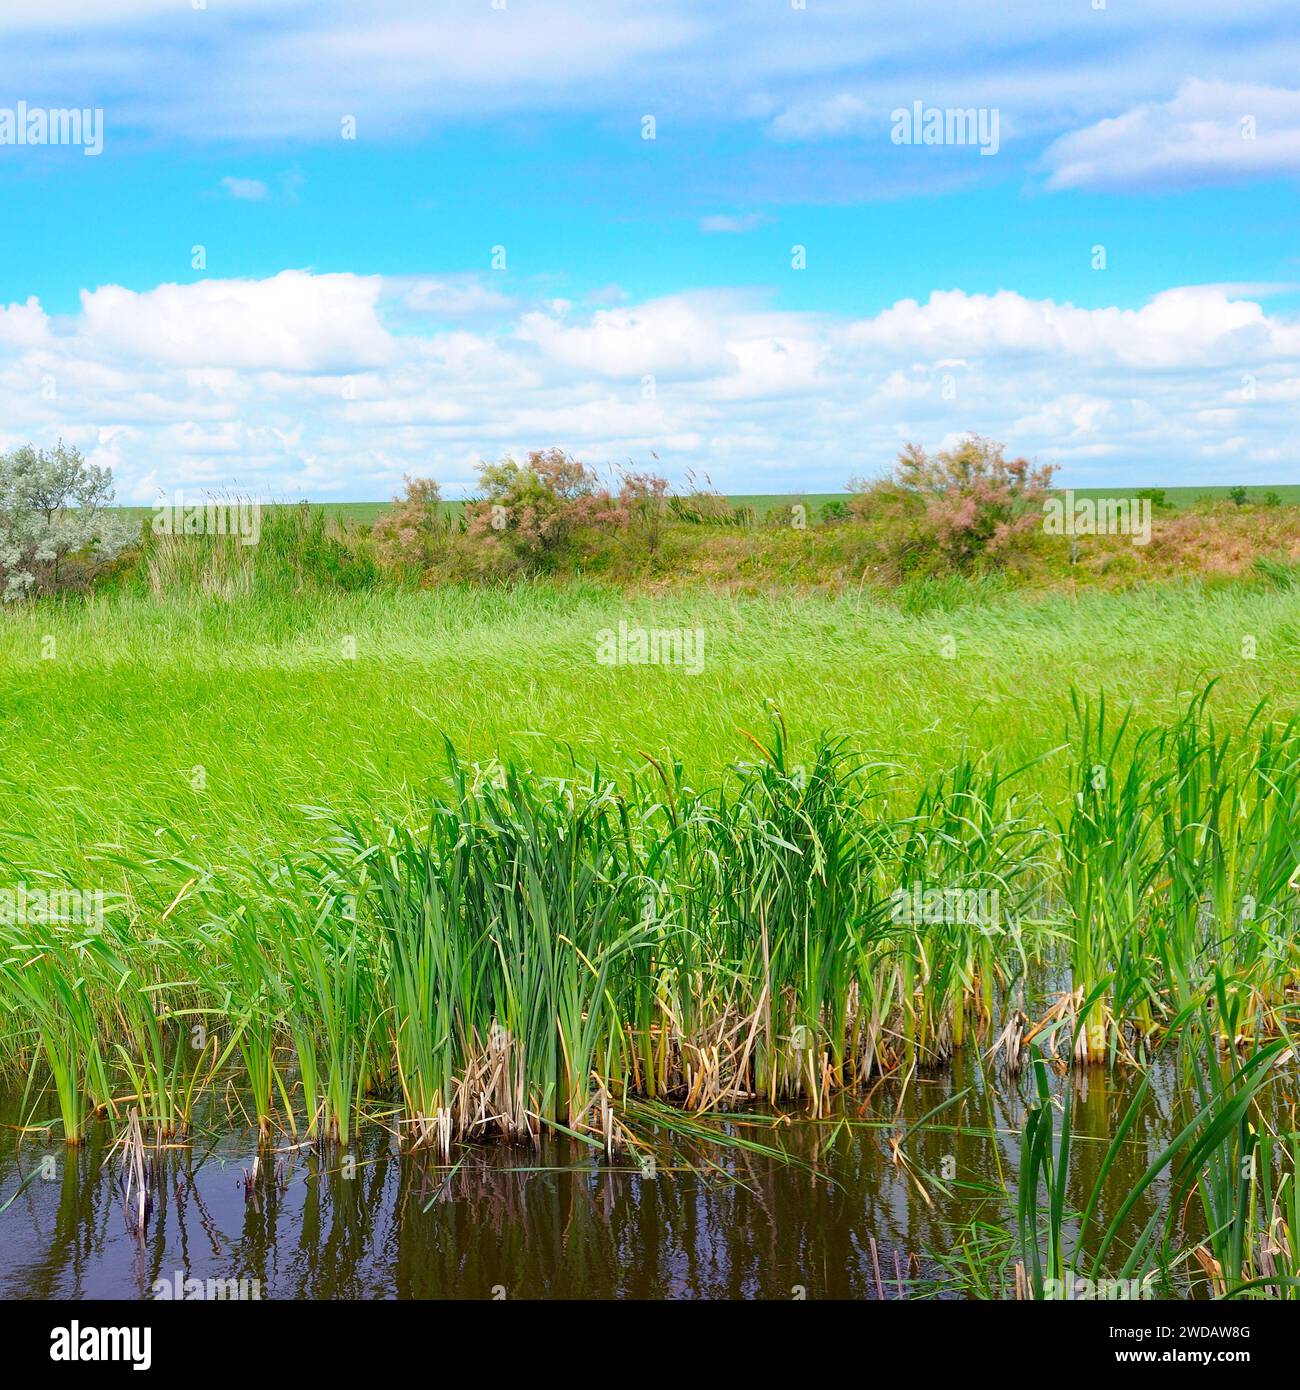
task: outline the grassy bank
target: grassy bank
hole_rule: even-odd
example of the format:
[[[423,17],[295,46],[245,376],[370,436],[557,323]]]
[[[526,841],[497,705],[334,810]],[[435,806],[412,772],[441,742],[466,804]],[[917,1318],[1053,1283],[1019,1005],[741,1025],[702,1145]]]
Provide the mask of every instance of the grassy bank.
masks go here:
[[[1277,587],[1300,587],[1300,507],[1204,500],[1188,505],[1142,503],[1138,511],[1071,514],[1070,527],[1037,525],[1038,501],[1008,504],[1015,543],[993,544],[1001,514],[965,521],[950,535],[942,495],[871,493],[844,498],[721,497],[715,494],[619,499],[588,494],[577,501],[546,493],[555,531],[534,535],[527,501],[497,506],[503,530],[495,530],[481,507],[420,496],[397,504],[317,505],[244,509],[245,544],[219,536],[154,536],[140,515],[143,543],[126,551],[97,587],[155,597],[207,592],[230,598],[271,590],[495,586],[544,577],[648,594],[705,588],[741,593],[888,591],[905,611],[917,612],[1008,592],[1072,592],[1196,578],[1212,583],[1262,576]],[[223,521],[194,514],[188,524],[218,527]],[[41,594],[55,593],[45,573]]]

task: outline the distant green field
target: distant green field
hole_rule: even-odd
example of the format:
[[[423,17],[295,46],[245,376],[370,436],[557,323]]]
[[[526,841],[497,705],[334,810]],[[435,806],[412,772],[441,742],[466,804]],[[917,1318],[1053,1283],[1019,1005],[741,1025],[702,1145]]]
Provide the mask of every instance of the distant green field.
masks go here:
[[[762,516],[778,507],[801,501],[816,508],[831,500],[847,500],[850,493],[832,493],[732,495],[729,499],[733,504],[751,506]],[[1183,486],[1162,488],[1165,502],[1173,508],[1182,509],[1206,500],[1227,500],[1233,484],[1220,486]],[[1276,493],[1283,504],[1300,505],[1300,484],[1247,486],[1247,502],[1262,503],[1268,493]],[[1119,498],[1135,496],[1141,488],[1103,487],[1089,488],[1078,487],[1071,489],[1078,498]]]
[[[311,503],[312,507],[324,510],[328,516],[337,517],[351,522],[370,525],[392,504],[387,501],[375,502],[321,502]],[[154,507],[127,506],[118,509],[144,522],[154,514]],[[464,504],[453,502],[445,504],[454,510]],[[281,502],[269,505],[297,505],[293,503]],[[227,500],[214,494],[213,501]]]
[[[846,500],[848,493],[808,493],[804,494],[738,494],[727,498],[733,506],[750,506],[759,516],[764,516],[774,509],[801,502],[814,510],[830,500]],[[348,501],[344,502],[313,502],[311,506],[323,509],[327,515],[358,524],[372,525],[392,503],[388,501]],[[152,515],[153,507],[125,507],[120,510],[144,519]],[[449,501],[443,504],[449,511],[456,512],[464,505],[463,501]]]
[[[777,509],[801,502],[814,512],[827,502],[848,500],[849,494],[844,492],[818,492],[814,493],[751,494],[731,494],[728,499],[733,505],[752,508],[758,516],[762,517]],[[328,515],[355,524],[372,525],[391,504],[387,501],[312,502]],[[1185,508],[1205,500],[1226,500],[1232,485],[1217,486],[1184,486],[1163,488],[1166,502],[1175,509]],[[1266,493],[1275,492],[1286,505],[1300,505],[1300,484],[1247,487],[1248,502],[1263,503]],[[1139,488],[1079,488],[1071,489],[1080,498],[1106,498],[1134,496]],[[123,511],[144,519],[153,514],[151,507],[124,507]],[[458,511],[464,504],[459,501],[450,501],[444,504],[451,511]]]
[[[1219,486],[1164,487],[1165,501],[1173,507],[1181,509],[1204,500],[1227,500],[1233,484]],[[1300,504],[1300,485],[1273,484],[1247,487],[1247,502],[1262,503],[1269,492],[1276,493],[1283,503],[1290,505]],[[1072,488],[1076,497],[1091,498],[1108,498],[1134,496],[1139,488],[1100,488]]]

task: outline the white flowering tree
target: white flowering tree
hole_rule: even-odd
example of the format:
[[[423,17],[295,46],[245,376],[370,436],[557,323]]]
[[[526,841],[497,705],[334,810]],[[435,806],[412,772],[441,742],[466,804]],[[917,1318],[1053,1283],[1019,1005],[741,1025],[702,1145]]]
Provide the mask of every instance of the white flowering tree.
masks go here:
[[[36,593],[57,591],[69,574],[68,560],[76,560],[75,573],[81,576],[101,568],[139,538],[139,526],[123,514],[110,509],[114,496],[110,469],[88,464],[79,450],[60,441],[54,450],[37,450],[28,444],[0,457],[0,579],[5,603]]]

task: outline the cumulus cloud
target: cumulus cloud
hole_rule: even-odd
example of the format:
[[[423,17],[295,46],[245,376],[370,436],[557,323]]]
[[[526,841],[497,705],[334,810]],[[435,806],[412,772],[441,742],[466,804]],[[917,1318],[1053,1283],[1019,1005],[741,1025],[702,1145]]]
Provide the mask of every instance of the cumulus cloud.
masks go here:
[[[0,307],[0,344],[23,348],[47,347],[52,345],[49,321],[37,298],[33,296],[24,303]]]
[[[678,295],[638,306],[602,309],[575,321],[564,304],[552,312],[531,311],[524,314],[515,335],[522,341],[536,346],[546,358],[574,371],[595,376],[630,378],[648,374],[673,379],[706,377],[724,371],[728,360],[722,317],[708,306],[709,296]]]
[[[378,277],[287,271],[265,280],[203,280],[190,284],[165,284],[142,294],[113,285],[82,293],[81,334],[95,351],[110,356],[196,367],[278,368],[293,371],[344,371],[380,364],[390,358],[394,345],[375,312],[382,285]]]
[[[64,436],[115,470],[123,499],[147,501],[152,490],[237,486],[264,496],[384,497],[410,472],[435,475],[453,493],[471,487],[477,460],[551,444],[566,446],[596,466],[651,459],[678,481],[691,469],[732,490],[838,490],[849,476],[883,469],[906,439],[937,445],[972,429],[1003,439],[1016,451],[1065,465],[1070,483],[1286,481],[1300,442],[1300,321],[1222,285],[1170,288],[1137,308],[1091,308],[1004,291],[990,296],[945,289],[865,317],[775,309],[755,294],[702,292],[596,308],[553,302],[495,304],[485,316],[471,283],[457,277],[395,278],[288,271],[265,280],[200,281],[139,292],[112,285],[83,293],[79,314],[51,318],[36,300],[0,308],[0,446]]]
[[[989,296],[954,291],[934,293],[924,305],[908,299],[849,329],[854,340],[895,351],[959,352],[971,358],[1039,356],[1152,370],[1185,369],[1273,360],[1300,353],[1300,324],[1267,316],[1259,303],[1231,298],[1222,288],[1210,286],[1179,288],[1159,293],[1139,309],[1102,308],[1084,309],[1050,300],[1030,300],[1008,290]]]
[[[1054,140],[1043,156],[1049,187],[1149,191],[1239,182],[1249,178],[1300,176],[1300,89],[1193,79],[1184,83],[1170,101],[1142,104]]]

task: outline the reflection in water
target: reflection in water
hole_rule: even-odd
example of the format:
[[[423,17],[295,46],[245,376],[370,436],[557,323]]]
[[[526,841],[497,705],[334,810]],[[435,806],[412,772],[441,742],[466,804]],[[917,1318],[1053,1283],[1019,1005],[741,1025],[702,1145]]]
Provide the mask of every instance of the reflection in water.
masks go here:
[[[156,1282],[248,1280],[263,1298],[539,1298],[678,1297],[869,1298],[935,1288],[941,1265],[978,1228],[1011,1235],[1023,1100],[1014,1086],[960,1062],[948,1076],[914,1077],[900,1101],[897,1082],[879,1087],[867,1104],[852,1098],[831,1118],[760,1115],[739,1119],[737,1131],[787,1150],[795,1164],[734,1148],[684,1149],[664,1135],[651,1177],[627,1155],[610,1167],[587,1147],[556,1138],[538,1148],[495,1145],[462,1151],[450,1169],[421,1156],[400,1156],[383,1126],[367,1125],[350,1154],[289,1147],[254,1166],[255,1134],[226,1132],[158,1155],[154,1206],[143,1241],[130,1228],[108,1129],[103,1126],[77,1151],[26,1140],[0,1151],[0,1205],[37,1171],[0,1219],[0,1296],[8,1298],[152,1297]],[[1135,1079],[1098,1071],[1058,1081],[1058,1095],[1071,1100],[1077,1140],[1069,1200],[1081,1206]],[[1103,1225],[1173,1129],[1168,1077],[1153,1090],[1100,1215]],[[1130,1214],[1135,1230],[1149,1220],[1159,1196],[1153,1188]],[[922,1126],[908,1130],[947,1098],[951,1102]],[[899,1161],[893,1159],[890,1138],[902,1139]]]

